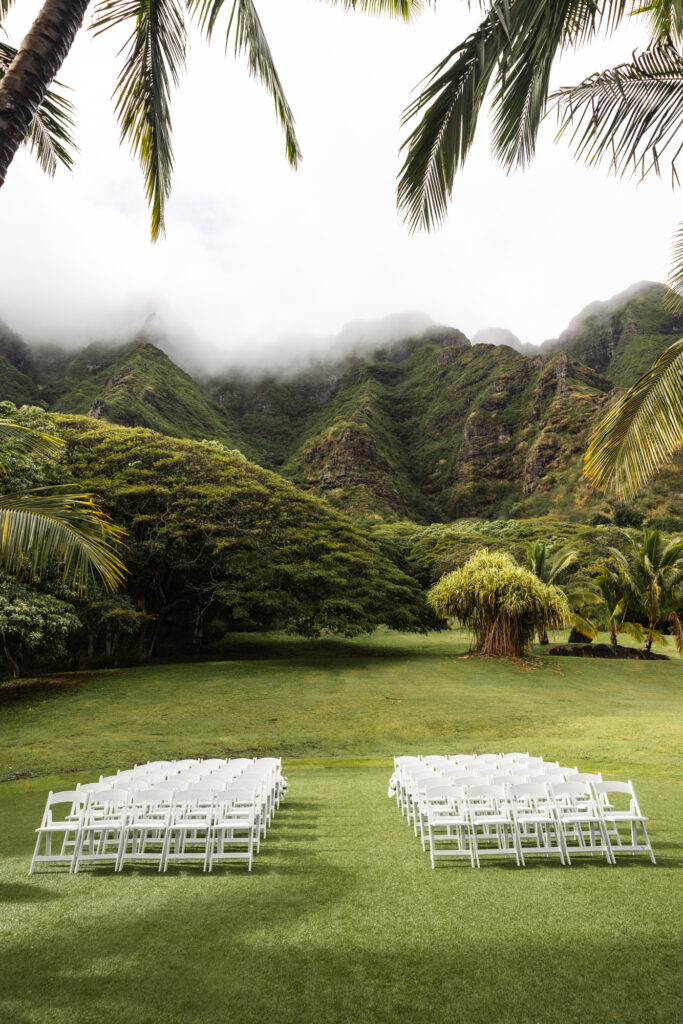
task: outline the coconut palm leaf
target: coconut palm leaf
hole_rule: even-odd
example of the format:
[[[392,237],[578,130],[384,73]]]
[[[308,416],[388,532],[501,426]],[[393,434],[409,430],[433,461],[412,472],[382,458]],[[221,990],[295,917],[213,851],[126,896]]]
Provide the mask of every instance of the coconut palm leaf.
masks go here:
[[[50,488],[25,494],[0,494],[0,567],[10,573],[29,571],[38,575],[55,561],[60,562],[64,584],[80,592],[84,591],[92,574],[97,575],[107,590],[116,590],[124,579],[125,567],[110,545],[121,541],[125,531],[112,524],[90,495]]]
[[[30,125],[26,143],[35,154],[41,169],[51,177],[55,174],[59,163],[69,169],[73,167],[75,153],[77,149],[73,136],[75,126],[73,118],[74,107],[68,99],[54,90],[49,90],[33,118]],[[0,80],[18,52],[15,48],[0,40]],[[2,9],[0,0],[0,15]]]
[[[593,432],[584,459],[584,474],[596,488],[611,491],[621,497],[631,496],[645,483],[683,446],[683,338],[665,350],[651,368],[612,406]]]
[[[252,0],[233,0],[226,33],[226,48],[233,37],[235,55],[246,54],[251,76],[260,81],[273,98],[277,118],[285,134],[286,152],[290,164],[296,168],[302,157],[295,130],[294,118],[277,71],[271,51],[256,9]],[[190,9],[209,40],[212,35],[216,22],[224,6],[225,0],[190,0]]]
[[[14,447],[19,450],[31,454],[53,456],[59,454],[60,449],[65,443],[61,438],[43,433],[9,420],[0,420],[0,441],[5,440],[11,441]],[[0,472],[2,471],[1,456],[0,458]]]
[[[633,7],[632,15],[646,15],[649,20],[653,43],[665,43],[673,40],[680,41],[683,37],[683,7],[680,2],[669,0],[651,0]]]
[[[477,122],[485,95],[507,41],[507,36],[496,13],[491,12],[475,32],[456,48],[433,70],[420,94],[406,109],[402,121],[404,125],[421,115],[420,120],[401,147],[406,159],[400,171],[397,195],[398,206],[412,231],[421,228],[430,230],[445,219],[452,192],[454,173],[463,166],[473,141]]]
[[[494,102],[494,151],[507,167],[528,161],[534,153],[537,132],[546,108],[550,68],[556,57],[565,49],[590,40],[600,31],[613,31],[631,6],[630,0],[614,0],[606,5],[593,0],[494,0],[480,26],[433,70],[415,101],[404,112],[403,124],[420,118],[401,148],[406,158],[399,174],[398,205],[412,231],[419,228],[431,229],[445,218],[452,191],[454,175],[463,165],[470,150],[486,94],[492,86],[497,86]]]
[[[178,85],[180,75],[185,66],[186,36],[183,7],[178,0],[101,0],[95,10],[94,28],[98,35],[111,28],[132,23],[132,30],[126,45],[124,61],[115,88],[115,109],[120,129],[121,142],[126,141],[142,167],[147,198],[151,211],[151,237],[154,242],[165,232],[165,205],[170,193],[174,159],[171,141],[170,101],[172,88]]]
[[[358,11],[374,15],[387,15],[408,22],[415,20],[423,11],[426,6],[436,0],[326,0],[331,6],[341,6],[346,10]]]
[[[610,169],[617,174],[638,173],[641,178],[653,171],[659,175],[664,154],[670,153],[672,179],[678,181],[676,162],[683,145],[683,58],[670,42],[653,47],[634,57],[633,61],[591,76],[579,85],[559,90],[554,95],[561,124],[557,138],[568,133],[577,157],[594,164],[608,158]]]
[[[677,228],[674,237],[668,279],[669,291],[665,299],[666,306],[673,312],[683,312],[683,222]]]

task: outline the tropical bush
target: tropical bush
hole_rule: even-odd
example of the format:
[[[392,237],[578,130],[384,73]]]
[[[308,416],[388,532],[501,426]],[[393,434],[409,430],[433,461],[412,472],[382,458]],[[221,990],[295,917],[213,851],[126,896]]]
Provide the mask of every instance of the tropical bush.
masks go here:
[[[27,664],[33,666],[56,661],[66,653],[66,640],[81,627],[73,606],[48,594],[41,593],[8,576],[0,576],[0,644],[2,657],[15,679],[22,675]]]
[[[646,623],[627,621],[623,622],[622,628],[642,641],[642,650],[648,654],[653,642],[662,638],[658,626],[666,626],[673,632],[679,652],[683,657],[683,625],[679,614],[683,604],[683,541],[680,537],[667,541],[659,531],[644,528],[641,543],[632,542],[625,552],[612,548],[611,556],[624,590],[628,613],[635,612]]]
[[[535,632],[564,628],[571,616],[566,596],[557,587],[544,583],[530,571],[521,567],[509,555],[484,549],[479,551],[460,568],[442,577],[429,592],[429,600],[436,613],[444,618],[454,618],[473,633],[481,655],[523,657],[530,651]]]

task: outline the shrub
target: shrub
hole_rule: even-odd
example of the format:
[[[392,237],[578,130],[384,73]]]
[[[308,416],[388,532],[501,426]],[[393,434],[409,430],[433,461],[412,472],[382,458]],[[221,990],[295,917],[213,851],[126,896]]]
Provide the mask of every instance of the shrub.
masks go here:
[[[455,618],[474,634],[480,653],[495,656],[523,656],[529,652],[536,631],[560,629],[569,621],[570,611],[566,597],[558,588],[544,583],[504,553],[492,553],[484,549],[477,552],[460,568],[442,577],[429,592],[429,600],[436,613],[444,618]]]

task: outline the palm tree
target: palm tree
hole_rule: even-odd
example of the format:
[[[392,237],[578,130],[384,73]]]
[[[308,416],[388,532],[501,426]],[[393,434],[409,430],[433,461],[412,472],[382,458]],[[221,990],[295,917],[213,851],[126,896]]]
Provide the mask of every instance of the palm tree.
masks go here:
[[[224,0],[120,0],[100,0],[95,4],[93,28],[98,34],[124,25],[130,32],[114,94],[116,112],[122,142],[126,141],[141,164],[151,216],[151,233],[153,241],[163,234],[165,204],[170,192],[173,163],[170,108],[171,91],[178,85],[185,63],[188,20],[193,20],[210,41],[224,7]],[[70,105],[49,90],[84,21],[91,0],[44,0],[43,8],[17,51],[7,47],[0,53],[0,187],[18,147],[28,139],[41,152],[38,138],[47,121],[52,120],[42,138],[43,151],[51,150],[50,171],[59,161],[68,165],[72,159]],[[273,98],[276,114],[284,132],[287,158],[294,168],[302,158],[291,112],[253,0],[231,0],[225,35],[226,48],[231,44],[236,55],[246,54],[250,74],[262,82]],[[345,8],[392,15],[409,21],[422,7],[422,0],[327,0]],[[6,15],[14,0],[0,0],[0,20]]]
[[[578,552],[574,549],[562,547],[549,549],[544,541],[527,542],[526,559],[526,568],[544,583],[554,586],[559,586],[566,594],[572,613],[571,618],[572,626],[576,627],[578,618],[585,625],[584,621],[575,609],[585,597],[584,588],[568,588],[562,584],[561,580],[566,577],[566,572],[578,559]],[[539,632],[539,644],[548,646],[549,640],[546,630],[543,626]]]
[[[124,578],[125,567],[111,546],[122,539],[125,532],[110,521],[90,494],[74,493],[63,488],[41,488],[27,493],[0,494],[0,568],[12,574],[27,572],[38,575],[57,560],[61,563],[63,583],[70,589],[83,593],[93,573],[107,590],[117,590]],[[10,421],[0,420],[0,438],[12,441],[16,448],[35,455],[56,455],[65,443],[62,439],[33,430]]]
[[[679,617],[679,611],[683,604],[683,539],[679,538],[666,542],[658,530],[650,531],[644,527],[641,545],[633,542],[627,554],[611,547],[610,554],[625,588],[629,607],[638,610],[647,621],[647,628],[637,623],[624,622],[622,628],[643,641],[642,651],[649,652],[654,641],[662,638],[656,627],[663,623],[670,625],[674,632],[679,653],[683,656],[683,625]]]
[[[618,645],[618,633],[622,628],[625,618],[627,607],[627,595],[621,578],[609,569],[604,568],[596,580],[596,586],[606,613],[610,637],[611,646],[616,649]]]

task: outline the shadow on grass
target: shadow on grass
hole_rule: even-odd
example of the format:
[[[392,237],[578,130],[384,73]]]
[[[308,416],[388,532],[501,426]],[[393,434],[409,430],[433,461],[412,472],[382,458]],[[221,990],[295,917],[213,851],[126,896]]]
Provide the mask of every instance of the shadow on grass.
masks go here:
[[[39,885],[27,883],[0,883],[0,903],[14,904],[33,903],[39,903],[45,901],[51,901],[61,898],[59,894],[40,887]]]
[[[409,934],[384,933],[379,948],[363,934],[326,931],[319,912],[332,904],[340,886],[354,883],[333,871],[327,884],[317,883],[305,908],[285,899],[262,902],[233,887],[227,900],[198,894],[191,907],[149,907],[96,924],[70,921],[28,945],[18,943],[5,954],[1,996],[14,1021],[76,1021],[80,1024],[103,1021],[182,1022],[238,1021],[242,1024],[320,1024],[423,1024],[454,1019],[472,1024],[574,1024],[617,1020],[622,1023],[670,1024],[679,1018],[680,980],[670,968],[682,948],[643,936],[600,933],[577,944],[568,936],[526,937],[519,942],[510,924],[483,933],[448,922],[425,943]],[[629,977],[637,983],[623,984],[625,964],[630,965]],[[298,928],[308,915],[312,928]]]

